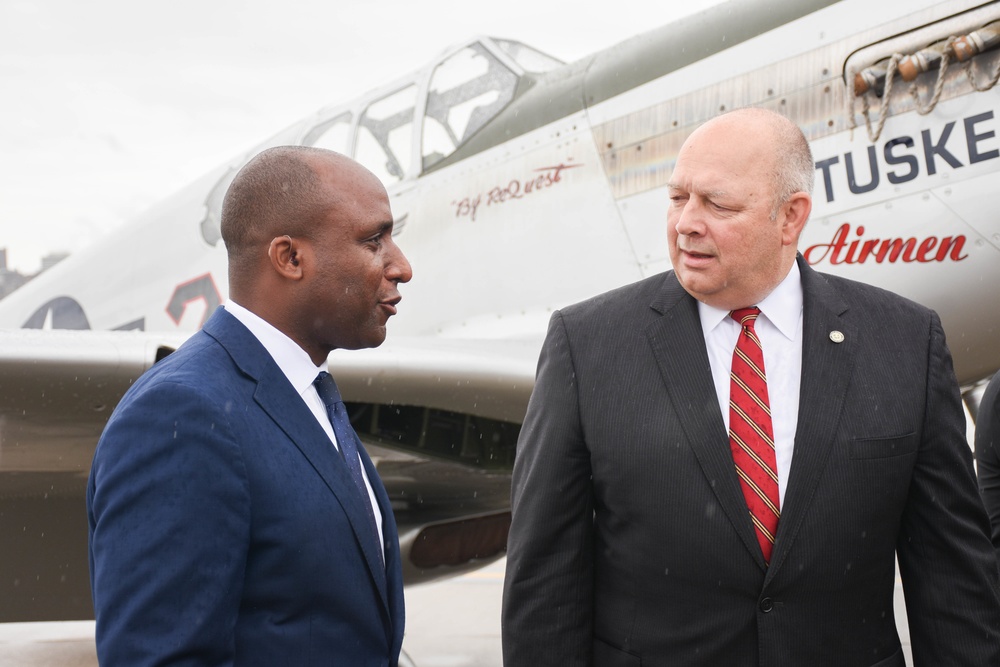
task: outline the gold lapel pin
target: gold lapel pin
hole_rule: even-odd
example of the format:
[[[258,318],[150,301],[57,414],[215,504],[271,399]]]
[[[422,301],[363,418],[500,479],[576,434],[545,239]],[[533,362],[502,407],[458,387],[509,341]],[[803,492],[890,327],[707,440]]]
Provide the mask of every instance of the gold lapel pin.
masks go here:
[[[830,332],[829,337],[832,342],[836,343],[840,343],[844,341],[845,337],[843,333],[839,331],[835,330]]]

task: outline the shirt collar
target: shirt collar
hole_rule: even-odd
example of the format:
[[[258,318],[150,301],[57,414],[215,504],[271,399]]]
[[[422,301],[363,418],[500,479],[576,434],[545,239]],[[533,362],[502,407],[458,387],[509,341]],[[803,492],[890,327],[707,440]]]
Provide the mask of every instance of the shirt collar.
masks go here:
[[[257,315],[230,299],[224,305],[225,309],[249,329],[250,331],[266,349],[297,392],[301,393],[310,387],[320,371],[328,371],[328,365],[326,359],[317,367],[312,361],[308,354],[294,341],[285,334]]]
[[[788,339],[794,341],[797,336],[798,327],[803,307],[803,293],[800,273],[797,261],[795,261],[785,279],[763,300],[757,305],[770,322]]]
[[[795,340],[799,319],[803,305],[803,295],[800,271],[796,260],[792,265],[787,275],[771,293],[756,305],[767,319],[789,340]],[[704,334],[708,334],[729,317],[730,312],[698,301],[699,314]]]

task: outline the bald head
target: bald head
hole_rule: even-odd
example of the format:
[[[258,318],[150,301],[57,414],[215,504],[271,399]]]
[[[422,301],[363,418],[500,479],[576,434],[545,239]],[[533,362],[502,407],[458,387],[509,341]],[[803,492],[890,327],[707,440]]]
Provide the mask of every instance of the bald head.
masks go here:
[[[748,107],[728,112],[708,121],[696,130],[692,137],[700,132],[717,128],[726,128],[746,138],[748,144],[761,149],[769,159],[770,168],[762,175],[768,178],[773,188],[774,200],[771,214],[773,219],[782,203],[798,191],[812,195],[814,176],[814,166],[810,147],[806,138],[798,126],[786,117],[767,109]]]
[[[387,319],[392,316],[401,297],[397,284],[407,282],[413,274],[407,260],[393,240],[393,219],[386,190],[380,180],[362,165],[342,155],[324,149],[288,146],[268,149],[253,157],[238,173],[224,197],[220,230],[229,255],[229,297],[293,339],[318,366],[333,348],[354,349],[377,346],[385,339]]]
[[[221,216],[221,233],[228,252],[230,285],[240,285],[251,279],[261,265],[267,262],[267,245],[274,236],[286,235],[312,239],[319,224],[337,198],[337,191],[321,179],[318,172],[323,167],[356,166],[351,160],[335,152],[311,147],[284,146],[267,149],[252,158],[237,174],[225,195]]]

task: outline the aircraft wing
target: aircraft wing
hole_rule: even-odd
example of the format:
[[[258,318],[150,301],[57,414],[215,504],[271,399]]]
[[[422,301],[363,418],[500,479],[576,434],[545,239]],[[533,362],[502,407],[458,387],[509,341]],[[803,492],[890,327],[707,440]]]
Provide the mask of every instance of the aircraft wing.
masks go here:
[[[539,341],[404,339],[371,350],[333,353],[330,363],[356,427],[385,481],[399,525],[406,583],[425,581],[471,569],[503,555],[509,523],[509,483],[517,435],[534,379]],[[95,446],[106,421],[126,390],[143,372],[182,343],[186,336],[140,332],[0,330],[0,545],[0,622],[92,619],[87,552],[86,485]]]
[[[390,341],[377,348],[357,351],[334,351],[330,358],[331,371],[349,402],[398,403],[451,410],[477,416],[518,423],[522,421],[533,384],[540,340],[465,340],[438,338],[393,338],[390,334]]]

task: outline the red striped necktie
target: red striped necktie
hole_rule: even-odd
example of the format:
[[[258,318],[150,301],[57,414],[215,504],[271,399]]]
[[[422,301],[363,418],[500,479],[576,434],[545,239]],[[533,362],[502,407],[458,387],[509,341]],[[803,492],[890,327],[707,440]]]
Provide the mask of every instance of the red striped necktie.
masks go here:
[[[760,309],[755,307],[735,310],[730,313],[731,317],[741,324],[742,328],[733,356],[731,376],[729,433],[731,450],[739,480],[765,561],[769,564],[780,511],[774,439],[767,387],[762,347],[754,328]]]

